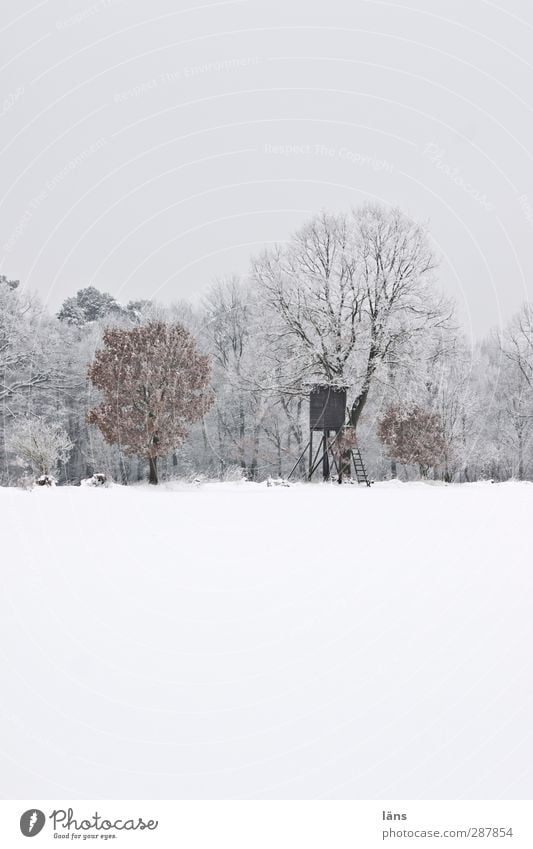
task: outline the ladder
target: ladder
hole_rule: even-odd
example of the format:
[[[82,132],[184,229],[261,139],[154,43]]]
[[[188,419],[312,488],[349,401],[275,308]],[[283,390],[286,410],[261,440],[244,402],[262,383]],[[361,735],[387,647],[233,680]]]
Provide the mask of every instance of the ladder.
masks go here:
[[[357,447],[352,449],[352,455],[357,483],[365,483],[369,487],[371,486],[371,482],[368,477],[367,471],[363,461],[360,449]]]
[[[340,428],[337,432],[333,440],[329,441],[329,432],[325,432],[321,437],[321,441],[315,454],[313,454],[312,431],[311,437],[300,456],[292,468],[286,480],[290,480],[296,469],[307,453],[309,452],[309,470],[306,478],[310,480],[321,462],[327,470],[327,479],[329,479],[330,457],[338,475],[339,483],[342,483],[342,475],[333,448],[336,442],[344,428]],[[359,447],[356,444],[348,448],[349,453],[354,466],[356,483],[363,484],[370,488],[372,482],[369,478]]]

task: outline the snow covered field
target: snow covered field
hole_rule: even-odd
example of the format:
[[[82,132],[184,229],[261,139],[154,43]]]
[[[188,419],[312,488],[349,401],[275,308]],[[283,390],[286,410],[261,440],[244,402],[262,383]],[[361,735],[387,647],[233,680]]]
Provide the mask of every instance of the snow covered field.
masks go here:
[[[316,484],[285,488],[251,484],[218,484],[98,489],[70,488],[34,492],[0,489],[0,525],[3,538],[0,655],[2,681],[0,795],[10,798],[526,798],[533,793],[533,571],[532,544],[533,484],[439,486],[392,483],[367,488]]]

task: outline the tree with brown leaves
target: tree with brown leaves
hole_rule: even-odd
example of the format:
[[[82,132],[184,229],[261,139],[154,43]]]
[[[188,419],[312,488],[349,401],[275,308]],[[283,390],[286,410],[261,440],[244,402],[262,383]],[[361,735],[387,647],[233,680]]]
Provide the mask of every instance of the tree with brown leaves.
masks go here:
[[[389,407],[379,422],[378,431],[380,439],[386,447],[388,456],[405,465],[415,464],[419,466],[421,477],[426,478],[430,468],[438,465],[444,460],[446,452],[446,444],[441,420],[438,415],[415,405],[406,410],[398,406]]]
[[[98,426],[109,443],[119,445],[124,452],[144,457],[149,462],[149,483],[158,484],[157,461],[177,448],[186,436],[188,424],[200,419],[208,410],[213,401],[209,388],[211,372],[209,358],[198,351],[195,339],[188,330],[179,323],[169,324],[159,321],[151,321],[133,329],[108,328],[103,335],[103,347],[97,351],[89,371],[90,380],[103,394],[103,401],[88,413],[88,422]]]

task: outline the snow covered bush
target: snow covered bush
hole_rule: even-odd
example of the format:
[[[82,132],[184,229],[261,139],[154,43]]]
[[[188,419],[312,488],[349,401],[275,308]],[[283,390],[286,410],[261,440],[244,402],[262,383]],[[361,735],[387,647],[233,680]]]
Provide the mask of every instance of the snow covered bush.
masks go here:
[[[220,480],[228,482],[238,482],[246,480],[246,470],[239,465],[235,464],[227,464],[222,470],[220,474]]]
[[[107,476],[103,473],[96,473],[92,475],[92,476],[81,481],[81,485],[84,486],[94,487],[105,486],[107,483]]]
[[[31,470],[39,485],[50,485],[60,465],[66,462],[70,455],[73,445],[65,429],[58,423],[49,423],[44,418],[23,419],[16,423],[14,434],[11,439],[11,448],[19,459],[20,464]]]
[[[35,485],[38,486],[45,487],[43,486],[49,487],[53,487],[57,485],[57,481],[56,478],[50,475],[42,475],[35,480]]]
[[[277,478],[275,479],[269,476],[266,481],[267,487],[279,486],[288,487],[291,485],[289,481],[283,478]]]

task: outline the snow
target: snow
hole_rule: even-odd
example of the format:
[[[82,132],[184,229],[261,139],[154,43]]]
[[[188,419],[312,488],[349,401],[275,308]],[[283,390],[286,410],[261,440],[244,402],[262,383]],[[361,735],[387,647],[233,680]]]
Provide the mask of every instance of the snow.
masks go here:
[[[371,487],[299,484],[288,488],[244,483],[122,487],[0,490],[0,511],[3,541],[0,654],[2,680],[0,793],[6,798],[529,798],[533,792],[531,527],[533,484],[520,483],[436,486],[392,482]]]

